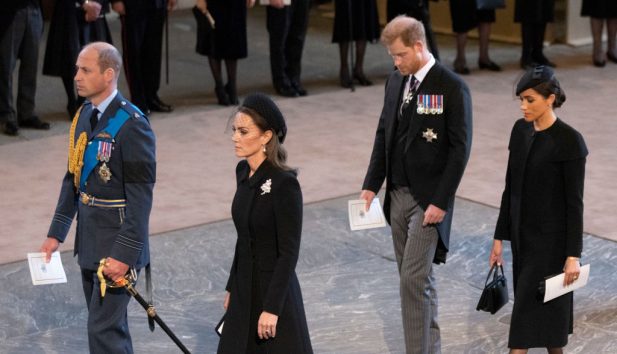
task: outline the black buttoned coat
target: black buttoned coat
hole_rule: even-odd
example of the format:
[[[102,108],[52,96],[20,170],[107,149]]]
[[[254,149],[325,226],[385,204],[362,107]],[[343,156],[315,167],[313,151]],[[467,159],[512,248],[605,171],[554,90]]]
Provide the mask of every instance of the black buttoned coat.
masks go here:
[[[300,287],[295,271],[299,253],[302,225],[302,196],[299,184],[294,173],[277,169],[265,160],[250,178],[247,161],[241,161],[236,168],[237,189],[232,206],[232,216],[237,232],[237,240],[234,258],[226,288],[230,293],[230,300],[217,353],[239,354],[256,352],[256,346],[262,347],[267,353],[293,354],[312,353],[311,346]],[[275,338],[265,341],[260,341],[257,336],[257,322],[262,310],[279,316]]]
[[[437,264],[445,261],[448,248],[455,193],[464,172],[471,148],[472,130],[472,108],[470,92],[466,84],[455,74],[436,62],[427,74],[410,104],[413,109],[407,135],[404,154],[404,165],[408,186],[413,196],[424,210],[432,204],[447,212],[442,222],[437,225],[440,239],[434,260]],[[387,178],[387,183],[384,204],[384,213],[389,222],[390,216],[390,204],[392,152],[396,139],[396,123],[403,92],[404,78],[397,69],[390,76],[387,82],[383,109],[379,120],[368,170],[362,188],[377,193]],[[443,95],[444,112],[437,114],[420,114],[415,110],[418,95]],[[422,134],[430,128],[438,137],[429,142]]]

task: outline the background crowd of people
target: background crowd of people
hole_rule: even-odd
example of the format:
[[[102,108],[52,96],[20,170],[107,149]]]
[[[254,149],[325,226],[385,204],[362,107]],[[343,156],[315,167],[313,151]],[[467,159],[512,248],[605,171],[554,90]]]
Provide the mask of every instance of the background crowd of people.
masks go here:
[[[120,15],[122,27],[122,49],[126,78],[132,100],[142,112],[171,112],[174,108],[159,97],[164,26],[169,12],[175,7],[177,0],[148,0],[126,3],[121,0],[54,0],[43,60],[43,75],[60,77],[67,97],[66,110],[70,120],[84,100],[75,93],[73,81],[75,72],[74,63],[78,52],[85,44],[95,41],[113,43],[106,17],[111,10]],[[339,82],[345,89],[355,84],[367,86],[373,83],[363,70],[367,43],[378,41],[380,29],[377,0],[291,0],[288,6],[283,0],[271,0],[266,10],[266,26],[269,35],[270,69],[273,87],[279,95],[289,98],[307,95],[301,79],[302,60],[311,4],[333,2],[335,15],[332,30],[332,42],[338,44],[340,56]],[[35,101],[39,55],[38,48],[43,35],[41,0],[8,0],[0,17],[0,77],[0,121],[7,135],[17,135],[20,128],[49,129],[50,125],[35,114]],[[247,12],[256,0],[196,0],[196,10],[211,15],[216,27],[202,26],[198,29],[202,38],[196,52],[208,57],[218,103],[225,106],[238,104],[237,81],[237,61],[248,56]],[[491,24],[495,22],[495,9],[478,9],[475,0],[449,1],[453,33],[455,33],[456,55],[452,64],[455,72],[462,75],[470,74],[465,52],[469,32],[477,27],[479,36],[478,68],[499,72],[502,67],[489,56]],[[514,21],[521,24],[521,67],[525,69],[538,65],[556,66],[543,52],[547,23],[554,21],[555,0],[515,0]],[[580,15],[589,17],[593,41],[592,64],[602,68],[608,62],[617,63],[617,3],[609,0],[594,1],[583,0]],[[388,0],[386,17],[388,21],[402,13],[420,20],[425,25],[429,49],[436,60],[440,60],[438,46],[431,24],[429,0]],[[13,98],[13,75],[19,61],[17,97]],[[603,49],[603,32],[606,26],[607,49]],[[227,78],[223,79],[223,65]]]

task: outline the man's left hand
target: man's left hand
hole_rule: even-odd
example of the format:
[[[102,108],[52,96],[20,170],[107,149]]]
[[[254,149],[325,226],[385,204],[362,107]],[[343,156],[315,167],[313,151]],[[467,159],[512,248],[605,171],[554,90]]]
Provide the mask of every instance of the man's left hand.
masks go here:
[[[108,278],[114,281],[114,282],[124,277],[129,269],[129,265],[114,259],[110,257],[107,257],[105,265],[103,269],[103,274]]]
[[[443,210],[431,204],[430,204],[426,210],[424,214],[423,226],[424,226],[441,223],[447,212]]]

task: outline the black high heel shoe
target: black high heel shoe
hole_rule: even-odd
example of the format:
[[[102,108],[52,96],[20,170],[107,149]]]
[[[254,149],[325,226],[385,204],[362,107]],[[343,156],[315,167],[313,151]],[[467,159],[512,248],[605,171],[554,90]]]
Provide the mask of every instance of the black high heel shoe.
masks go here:
[[[229,104],[233,105],[237,105],[239,104],[239,100],[238,99],[235,85],[232,85],[229,81],[225,86],[225,90],[227,94],[229,102]]]
[[[341,71],[339,75],[340,82],[340,86],[344,88],[350,88],[352,85],[352,80],[348,71],[344,70],[346,71]]]
[[[216,86],[215,89],[216,97],[217,95],[218,104],[224,106],[229,106],[230,104],[229,98],[226,91],[224,86],[220,85],[222,86]]]
[[[358,72],[354,70],[353,75],[353,79],[357,81],[362,86],[370,86],[374,84],[363,74],[365,73]]]
[[[483,70],[484,69],[488,69],[489,71],[493,71],[498,72],[502,70],[500,66],[494,62],[490,60],[489,60],[486,62],[480,61],[479,59],[478,63],[479,69]]]

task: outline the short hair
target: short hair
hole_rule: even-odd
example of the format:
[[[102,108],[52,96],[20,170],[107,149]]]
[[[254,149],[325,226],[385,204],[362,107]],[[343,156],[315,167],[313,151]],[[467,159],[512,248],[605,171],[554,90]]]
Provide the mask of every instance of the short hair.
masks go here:
[[[411,46],[418,41],[420,41],[426,45],[426,36],[424,27],[421,22],[414,18],[403,15],[399,15],[388,23],[382,32],[381,37],[381,42],[386,45],[391,45],[399,37],[405,46]]]
[[[116,79],[119,77],[122,66],[122,57],[117,49],[112,45],[108,43],[104,42],[92,42],[84,47],[82,51],[84,51],[87,49],[92,49],[96,51],[98,55],[98,59],[97,62],[100,68],[101,73],[108,69],[114,70],[115,75]]]

